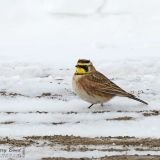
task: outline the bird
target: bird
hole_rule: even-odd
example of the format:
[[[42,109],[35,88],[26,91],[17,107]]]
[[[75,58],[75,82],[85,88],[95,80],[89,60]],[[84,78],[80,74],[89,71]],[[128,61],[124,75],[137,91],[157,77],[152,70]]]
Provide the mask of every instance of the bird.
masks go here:
[[[103,105],[103,104],[107,102],[116,96],[125,97],[138,101],[146,105],[148,105],[148,103],[138,98],[134,95],[129,93],[121,88],[104,75],[98,71],[96,69],[90,60],[84,59],[79,59],[75,67],[76,67],[76,70],[73,76],[72,83],[73,90],[81,99],[90,103],[91,105],[87,108],[91,108],[93,105],[97,104],[101,104],[102,107]]]

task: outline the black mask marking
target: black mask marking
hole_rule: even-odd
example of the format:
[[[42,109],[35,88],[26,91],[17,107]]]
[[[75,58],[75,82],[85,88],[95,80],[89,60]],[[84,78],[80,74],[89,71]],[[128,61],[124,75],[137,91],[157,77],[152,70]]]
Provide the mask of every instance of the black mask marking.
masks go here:
[[[87,73],[89,70],[88,65],[77,65],[76,67],[83,68]]]

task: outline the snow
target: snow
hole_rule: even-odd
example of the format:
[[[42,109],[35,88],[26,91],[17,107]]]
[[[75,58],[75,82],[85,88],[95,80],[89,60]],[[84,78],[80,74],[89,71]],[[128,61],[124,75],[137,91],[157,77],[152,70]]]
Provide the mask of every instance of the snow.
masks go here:
[[[41,148],[35,149],[33,151],[33,148],[29,148],[29,152],[27,154],[26,159],[29,160],[31,157],[33,160],[33,152],[35,156],[34,155],[35,160],[42,157],[40,156],[39,152],[40,150],[42,154],[47,156],[49,155],[51,157],[55,156],[56,157],[61,157],[62,155],[67,158],[82,158],[86,157],[91,158],[97,158],[104,157],[106,154],[107,152],[107,156],[112,156],[116,154],[116,152],[112,151],[114,152],[100,151],[95,151],[97,150],[92,151],[82,152],[78,151],[74,152],[69,152],[69,155],[67,151],[54,151],[49,148],[43,149],[45,148]],[[128,152],[124,151],[119,153],[118,155],[146,155],[150,154],[151,155],[159,155],[159,153],[157,154],[157,152],[155,151],[145,151],[142,153],[139,151],[131,150],[133,151],[126,151]]]
[[[4,2],[2,0],[0,7],[1,12],[0,17],[0,57],[1,61],[29,62],[38,62],[48,64],[53,64],[56,66],[63,66],[65,65],[71,67],[79,57],[92,59],[97,62],[101,60],[116,59],[139,57],[150,57],[159,56],[159,45],[160,41],[159,30],[160,26],[158,14],[159,12],[159,0],[150,1],[152,0],[143,1],[133,0],[129,1],[125,0],[117,1],[119,0],[108,0],[102,9],[102,13],[96,12],[97,4],[101,5],[102,1],[100,0],[89,0],[76,3],[70,0],[64,1],[66,0],[43,1],[37,0],[33,1],[19,0],[15,2],[9,0]],[[68,14],[72,9],[68,5],[73,2],[73,8],[79,12],[76,7],[83,8],[81,12],[83,14],[87,10],[86,16],[63,15],[62,9],[65,9]],[[85,8],[81,7],[86,3]],[[51,14],[50,10],[55,12]],[[57,15],[58,13],[62,13],[62,15]],[[65,55],[67,57],[62,60]],[[95,10],[94,12],[89,10]]]
[[[1,96],[0,100],[1,104],[0,110],[1,114],[0,122],[16,122],[13,124],[1,124],[1,129],[0,136],[10,136],[14,137],[34,135],[71,135],[92,137],[103,136],[125,136],[148,137],[155,137],[159,138],[160,127],[159,126],[160,121],[159,116],[151,117],[145,117],[140,113],[136,113],[139,111],[144,111],[159,110],[159,87],[158,89],[159,83],[156,79],[160,77],[158,70],[160,66],[159,61],[154,59],[146,59],[139,63],[139,60],[118,61],[105,63],[101,63],[97,68],[102,72],[110,77],[115,79],[114,82],[131,92],[134,91],[136,95],[140,94],[140,97],[148,102],[150,106],[146,106],[138,102],[124,98],[118,97],[106,104],[104,108],[96,104],[93,108],[88,109],[89,104],[81,100],[73,94],[71,85],[72,79],[73,69],[62,69],[36,64],[6,64],[1,66],[0,90],[9,93],[15,93],[22,94],[22,96],[13,97]],[[136,120],[126,121],[108,121],[106,120],[118,117],[124,117],[127,116],[132,117]],[[56,96],[52,99],[45,97],[37,98],[44,93],[50,93]],[[47,114],[37,114],[36,111],[47,112]],[[6,112],[15,112],[15,114],[6,115]],[[52,125],[52,123],[65,123],[61,125]],[[150,125],[150,129],[145,132],[143,131]],[[104,113],[92,113],[98,111],[104,111]],[[11,131],[15,128],[19,129],[12,132]],[[73,112],[73,114],[68,114],[68,112]],[[116,67],[112,65],[116,63]],[[149,69],[151,65],[153,69]],[[111,68],[109,72],[107,68]],[[133,131],[138,130],[138,133]],[[119,110],[123,112],[118,113]],[[102,130],[104,132],[98,132]]]
[[[81,158],[85,157],[92,158],[97,158],[104,157],[106,155],[106,151],[102,152],[104,151],[95,151],[89,152],[91,151],[83,152],[70,152],[69,155],[67,151],[56,151],[56,152],[45,150],[45,152],[42,148],[41,150],[43,154],[44,155],[48,155],[57,157],[61,157],[61,155],[62,155],[67,158]],[[127,152],[127,154],[126,154],[126,150],[125,152],[122,152],[117,155],[134,155],[136,154],[139,155],[145,155],[149,154],[152,155],[156,154],[159,155],[156,151],[152,151],[148,152],[148,151],[143,152],[143,154],[141,152],[135,151]],[[34,151],[35,157],[36,157],[35,160],[36,160],[36,158],[40,158],[41,158],[39,154],[37,152],[37,155],[35,149]],[[114,154],[117,152],[107,152],[107,155],[110,156],[116,155]],[[31,159],[29,158],[33,158],[32,156],[28,155],[27,158],[28,158],[27,160]],[[32,152],[33,154],[33,151]],[[47,153],[49,154],[46,154]]]
[[[133,136],[143,138],[160,138],[160,119],[159,115],[146,117],[142,114],[146,112],[160,111],[160,80],[160,34],[159,30],[160,26],[160,12],[159,8],[160,2],[156,0],[76,0],[15,0],[17,1],[8,0],[6,1],[0,1],[0,101],[0,136],[19,137],[37,135],[70,135],[86,137],[115,136]],[[138,102],[124,98],[117,97],[112,100],[103,107],[96,105],[89,110],[88,108],[89,104],[79,99],[72,91],[72,77],[75,69],[74,66],[79,58],[84,58],[92,60],[98,70],[102,72],[120,86],[129,92],[133,92],[142,99],[148,102],[148,107]],[[106,120],[126,116],[133,117],[133,120],[126,121]],[[81,157],[85,156],[89,157],[94,153],[77,153],[75,151],[71,157]],[[63,151],[53,153],[61,156]],[[50,93],[51,96],[43,96],[44,93]],[[4,122],[14,122],[10,124],[4,124]],[[100,156],[107,155],[101,152]],[[56,123],[61,123],[63,124],[53,125]],[[138,152],[131,152],[137,154],[141,154]],[[18,95],[12,96],[15,92]],[[97,156],[96,150],[94,155]],[[14,112],[9,114],[6,112]]]

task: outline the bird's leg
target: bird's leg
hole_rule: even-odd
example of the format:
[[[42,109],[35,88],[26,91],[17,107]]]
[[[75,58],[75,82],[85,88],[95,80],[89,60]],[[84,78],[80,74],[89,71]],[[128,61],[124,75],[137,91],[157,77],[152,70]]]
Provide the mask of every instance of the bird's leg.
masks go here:
[[[104,105],[102,102],[101,104],[102,108]]]
[[[94,104],[91,104],[88,108],[90,109]]]

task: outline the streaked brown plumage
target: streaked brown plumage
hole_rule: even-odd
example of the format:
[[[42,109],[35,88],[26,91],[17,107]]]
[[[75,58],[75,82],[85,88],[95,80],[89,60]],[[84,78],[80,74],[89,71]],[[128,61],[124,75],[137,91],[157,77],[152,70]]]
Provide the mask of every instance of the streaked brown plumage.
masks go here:
[[[142,100],[137,98],[133,95],[127,92],[118,86],[101,73],[96,70],[92,63],[88,60],[79,60],[76,67],[78,68],[73,78],[73,88],[76,93],[84,100],[87,101],[92,104],[91,106],[98,103],[103,104],[103,103],[108,101],[114,97],[117,96],[127,97],[135,100],[145,104],[149,104]],[[87,68],[88,66],[88,70]],[[85,71],[86,69],[86,73]]]

